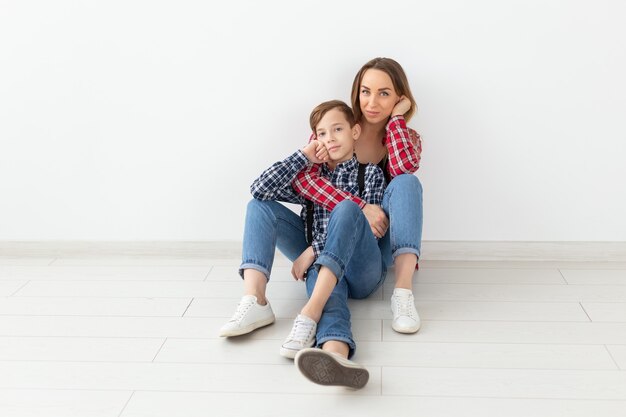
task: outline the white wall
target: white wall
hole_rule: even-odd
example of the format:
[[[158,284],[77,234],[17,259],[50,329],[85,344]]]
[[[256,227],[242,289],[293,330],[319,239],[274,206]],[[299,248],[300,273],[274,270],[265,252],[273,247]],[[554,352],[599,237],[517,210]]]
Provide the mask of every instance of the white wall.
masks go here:
[[[352,78],[362,64],[376,55],[396,58],[405,68],[421,110],[410,124],[424,136],[424,152],[419,176],[425,186],[425,240],[541,240],[626,241],[626,122],[626,46],[625,3],[618,0],[495,1],[266,1],[37,1],[0,0],[0,240],[241,240],[249,184],[262,169],[306,143],[310,108],[330,98],[348,99]]]

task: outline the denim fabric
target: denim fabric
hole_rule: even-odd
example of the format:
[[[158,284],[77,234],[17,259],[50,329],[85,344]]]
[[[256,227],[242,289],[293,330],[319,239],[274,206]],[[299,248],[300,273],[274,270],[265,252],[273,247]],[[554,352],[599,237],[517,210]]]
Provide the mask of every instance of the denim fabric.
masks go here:
[[[379,246],[387,269],[393,264],[395,257],[401,254],[410,253],[420,256],[423,218],[422,195],[422,187],[418,178],[411,174],[403,174],[393,178],[385,190],[382,207],[389,219],[389,229],[385,236],[379,241]]]
[[[276,247],[289,259],[293,262],[308,246],[305,236],[303,221],[299,216],[277,201],[265,201],[253,199],[248,203],[244,229],[242,261],[239,272],[243,278],[243,269],[255,269],[263,273],[269,281],[271,273]]]
[[[379,242],[374,237],[367,221],[357,204],[349,200],[339,203],[331,213],[325,248],[307,274],[306,286],[308,295],[312,293],[321,265],[329,267],[338,278],[338,282],[325,307],[317,329],[317,342],[318,346],[329,340],[344,341],[350,346],[350,358],[356,349],[351,330],[349,310],[347,304],[347,298],[365,298],[375,291],[383,282],[387,267],[392,265],[394,258],[403,253],[413,253],[420,256],[422,225],[422,187],[416,176],[406,174],[394,178],[386,189],[383,200],[383,208],[390,220],[389,232]],[[240,274],[249,267],[263,272],[269,281],[276,247],[292,262],[308,247],[305,237],[303,220],[280,202],[253,200],[248,204],[245,222],[243,252]]]
[[[306,284],[308,296],[312,294],[319,271],[322,266],[328,267],[337,277],[338,282],[323,310],[322,316],[317,328],[316,342],[319,347],[325,342],[331,340],[343,341],[350,346],[350,358],[354,353],[356,345],[352,337],[350,318],[350,313],[347,303],[348,297],[358,299],[365,298],[372,294],[382,283],[386,274],[378,244],[365,217],[357,204],[347,199],[339,203],[332,212],[329,220],[327,240],[324,249],[307,274]]]

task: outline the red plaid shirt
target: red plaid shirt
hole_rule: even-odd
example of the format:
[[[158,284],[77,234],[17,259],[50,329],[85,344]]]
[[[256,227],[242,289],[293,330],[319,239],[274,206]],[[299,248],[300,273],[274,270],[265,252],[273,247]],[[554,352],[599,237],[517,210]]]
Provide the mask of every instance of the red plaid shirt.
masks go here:
[[[389,176],[393,178],[401,174],[411,174],[418,171],[422,147],[420,135],[415,131],[407,127],[402,115],[391,117],[386,126],[386,134],[383,141],[388,150],[388,162],[386,166]],[[320,168],[318,164],[313,164],[298,174],[296,178],[292,183],[292,187],[303,197],[325,207],[328,211],[332,211],[336,205],[343,200],[350,199],[357,203],[362,209],[367,203],[355,196],[334,186],[327,178],[321,177],[319,172]]]

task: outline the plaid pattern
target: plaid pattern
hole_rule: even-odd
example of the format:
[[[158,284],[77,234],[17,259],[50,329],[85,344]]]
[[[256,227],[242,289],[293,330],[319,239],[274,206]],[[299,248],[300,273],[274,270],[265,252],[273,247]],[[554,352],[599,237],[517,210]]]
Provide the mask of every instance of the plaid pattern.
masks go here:
[[[385,187],[384,175],[381,168],[373,164],[368,164],[365,169],[364,182],[364,189],[362,195],[359,194],[358,179],[358,168],[359,164],[355,156],[350,160],[338,165],[333,172],[324,164],[320,165],[320,176],[329,180],[331,184],[344,191],[352,195],[358,196],[363,200],[371,204],[381,205]],[[331,212],[321,205],[314,204],[313,240],[312,244],[316,259],[324,247],[327,234],[327,228]],[[306,215],[303,210],[304,215],[303,219],[306,225]]]
[[[250,192],[255,199],[264,200],[281,201],[298,204],[304,204],[304,198],[295,193],[291,183],[298,173],[302,170],[309,164],[308,158],[299,150],[282,161],[276,162],[267,169],[254,181],[250,187]]]
[[[411,174],[415,172],[419,169],[422,148],[421,139],[417,132],[407,127],[403,116],[394,116],[389,121],[386,128],[387,132],[384,142],[388,150],[389,161],[387,165],[388,171],[392,178],[402,174]]]
[[[403,116],[393,116],[388,122],[386,128],[386,135],[383,140],[388,150],[389,159],[386,168],[391,178],[404,173],[413,174],[419,167],[422,148],[421,139],[418,133],[407,127]],[[367,203],[357,196],[337,188],[326,178],[320,175],[320,165],[313,164],[296,175],[298,176],[291,186],[301,195],[317,204],[323,205],[327,210],[331,210],[340,202],[347,199],[351,199],[363,208]]]
[[[254,198],[261,200],[272,200],[303,204],[301,215],[307,234],[305,199],[296,193],[291,184],[299,172],[308,164],[308,160],[301,151],[297,151],[283,161],[277,162],[262,173],[260,177],[255,180],[251,186],[251,192]],[[325,163],[318,165],[320,177],[326,180],[335,187],[351,195],[359,195],[358,178],[358,161],[355,156],[352,159],[340,164],[332,172]],[[384,175],[382,170],[376,165],[370,164],[365,168],[364,183],[364,189],[360,198],[370,204],[381,205],[385,186]],[[314,204],[313,229],[313,240],[312,245],[316,259],[324,247],[326,239],[328,222],[330,218],[330,211],[318,204]]]

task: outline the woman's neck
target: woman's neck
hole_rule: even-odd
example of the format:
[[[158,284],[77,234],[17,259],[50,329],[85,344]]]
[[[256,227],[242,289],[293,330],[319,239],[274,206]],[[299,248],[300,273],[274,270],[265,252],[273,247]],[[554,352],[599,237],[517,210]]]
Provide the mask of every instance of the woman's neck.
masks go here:
[[[385,134],[385,128],[386,122],[382,122],[377,124],[371,124],[364,120],[361,124],[361,134],[355,145],[355,149],[359,162],[364,163],[371,163],[378,164],[385,156],[387,151],[383,141]]]
[[[365,142],[380,142],[384,136],[385,132],[385,127],[386,123],[385,121],[374,124],[370,123],[364,120],[360,123],[361,127],[361,134],[359,140]]]

